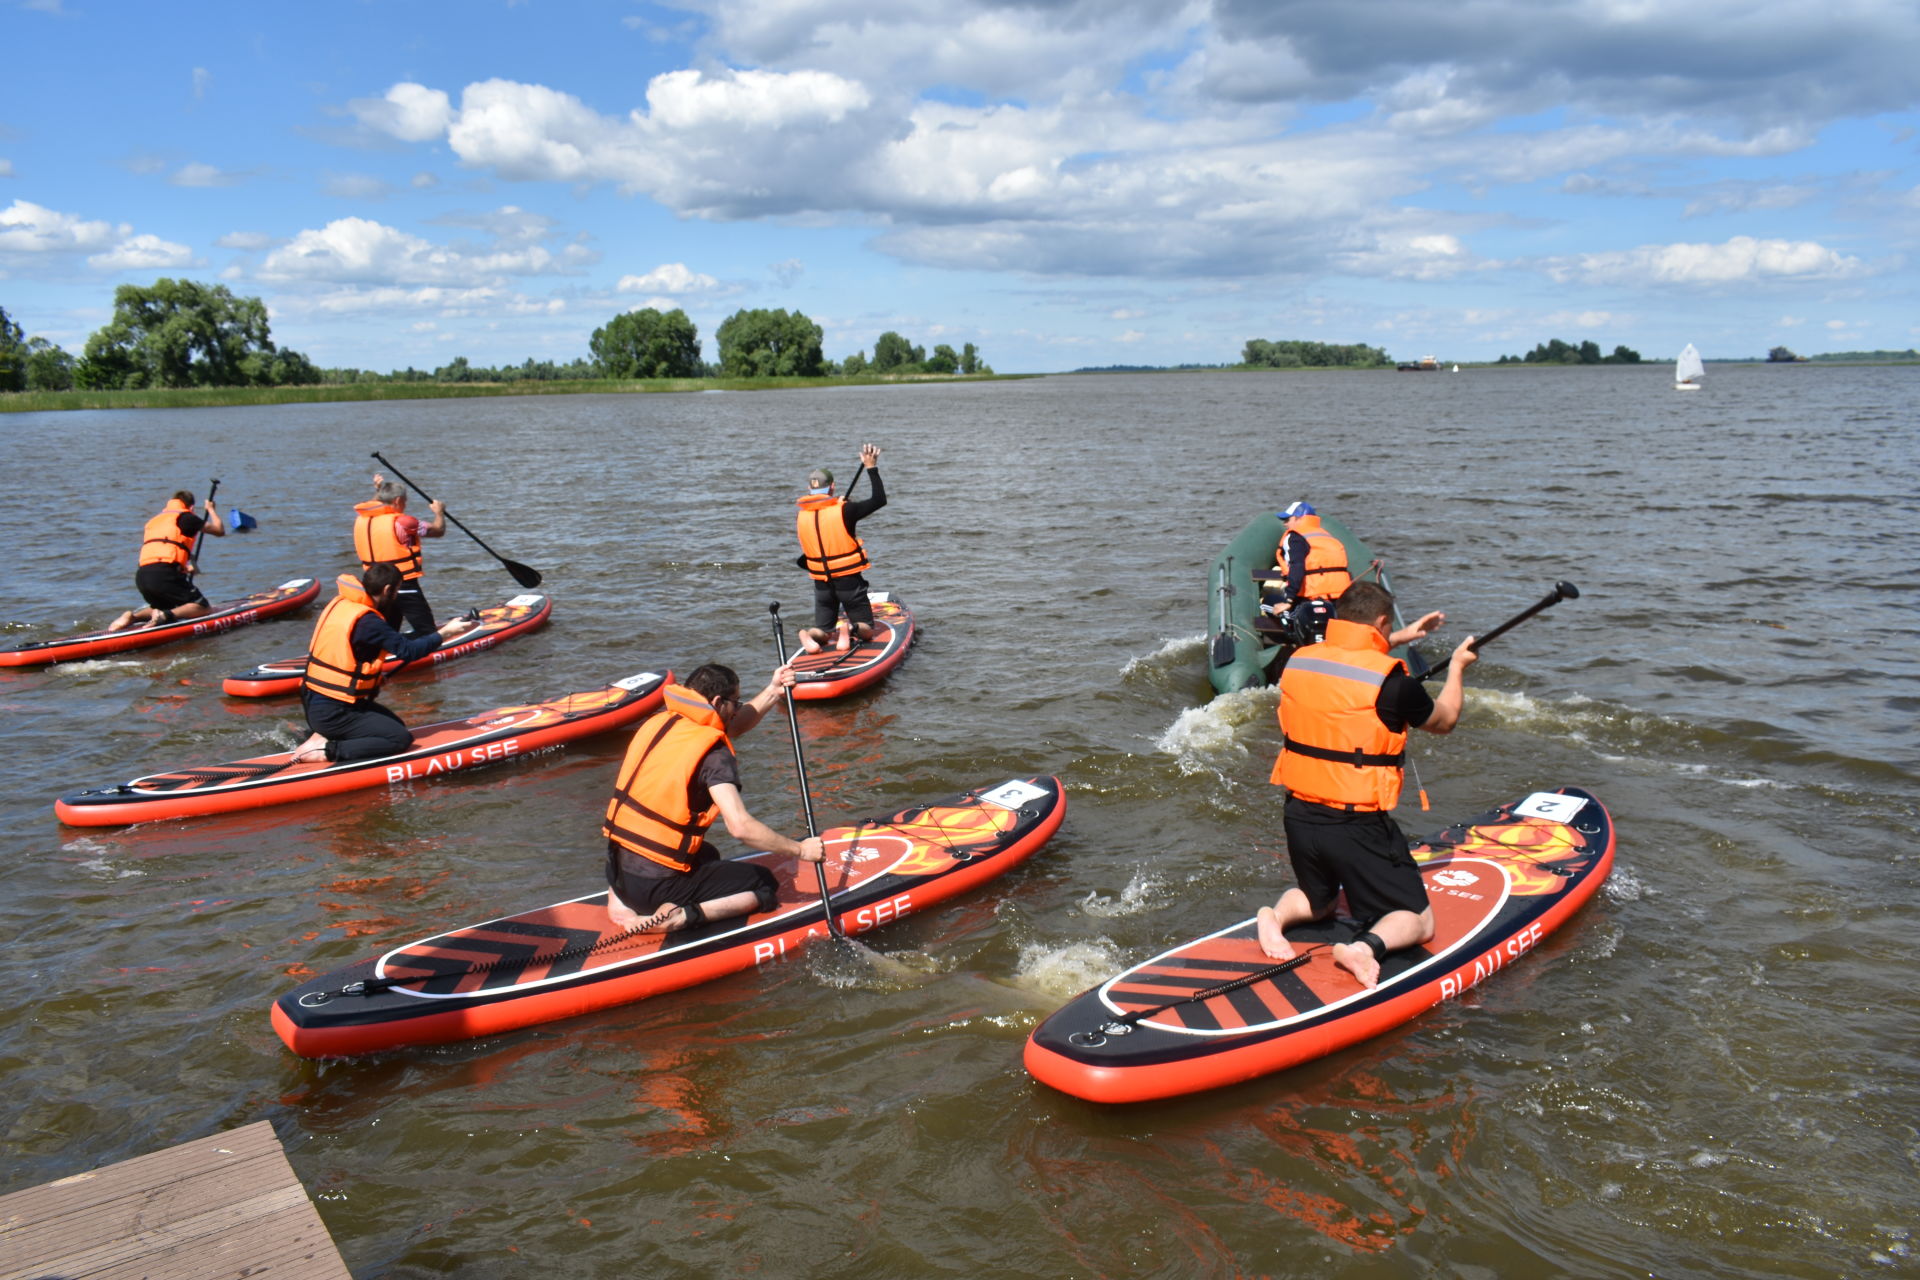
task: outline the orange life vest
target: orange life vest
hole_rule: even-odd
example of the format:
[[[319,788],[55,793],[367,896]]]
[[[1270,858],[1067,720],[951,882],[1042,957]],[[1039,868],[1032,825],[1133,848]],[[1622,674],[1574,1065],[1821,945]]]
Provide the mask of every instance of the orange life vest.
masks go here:
[[[699,763],[717,743],[733,749],[718,712],[702,697],[680,684],[668,684],[664,692],[665,706],[639,726],[621,764],[603,822],[602,833],[619,846],[679,873],[689,872],[719,809],[716,802],[697,815],[691,811],[689,787]]]
[[[1345,547],[1341,540],[1323,527],[1318,515],[1296,517],[1286,526],[1289,532],[1297,533],[1309,541],[1301,598],[1333,599],[1338,597],[1352,581]],[[1287,544],[1284,533],[1280,545],[1281,550],[1280,567],[1288,569],[1283,553]]]
[[[815,580],[826,581],[863,572],[870,564],[862,542],[847,529],[844,516],[845,499],[823,494],[807,494],[798,498],[797,532],[804,558],[804,567]]]
[[[1377,715],[1376,701],[1387,675],[1406,669],[1401,661],[1388,655],[1386,640],[1374,628],[1336,618],[1329,622],[1325,642],[1296,652],[1288,661],[1280,680],[1280,719],[1284,744],[1269,779],[1305,800],[1358,811],[1383,811],[1395,808],[1402,785],[1406,731],[1391,732]]]
[[[351,642],[352,630],[361,617],[377,612],[361,582],[344,573],[337,578],[338,595],[322,611],[311,638],[303,683],[304,689],[349,704],[371,697],[380,685],[384,655],[377,653],[367,662],[355,658]]]
[[[392,563],[400,572],[404,581],[422,577],[423,559],[420,547],[407,545],[398,538],[394,525],[403,513],[377,501],[367,501],[355,505],[354,544],[364,572],[376,563]]]
[[[176,498],[169,501],[165,509],[145,524],[139,564],[144,565],[158,563],[175,564],[184,570],[191,561],[192,541],[179,531],[178,516],[191,511],[190,506]]]

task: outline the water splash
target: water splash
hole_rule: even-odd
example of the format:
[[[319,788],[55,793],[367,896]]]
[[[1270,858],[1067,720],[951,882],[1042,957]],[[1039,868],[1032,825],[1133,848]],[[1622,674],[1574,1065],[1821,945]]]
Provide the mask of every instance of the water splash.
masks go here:
[[[1172,669],[1187,667],[1204,653],[1208,638],[1204,634],[1169,639],[1150,654],[1130,658],[1120,672],[1122,681],[1129,681],[1138,676],[1157,676]]]
[[[1117,918],[1134,915],[1165,904],[1165,880],[1154,873],[1142,870],[1136,872],[1118,896],[1112,896],[1091,890],[1081,902],[1081,910],[1087,915],[1105,918]]]
[[[1205,705],[1183,710],[1154,744],[1159,751],[1173,756],[1183,774],[1211,772],[1224,778],[1243,772],[1252,753],[1240,738],[1254,726],[1270,722],[1277,702],[1277,691],[1271,687],[1242,690],[1218,696]]]
[[[1107,979],[1123,966],[1118,953],[1111,943],[1101,939],[1060,945],[1030,944],[1023,946],[1013,977],[1013,984],[1024,989],[1064,1000]]]

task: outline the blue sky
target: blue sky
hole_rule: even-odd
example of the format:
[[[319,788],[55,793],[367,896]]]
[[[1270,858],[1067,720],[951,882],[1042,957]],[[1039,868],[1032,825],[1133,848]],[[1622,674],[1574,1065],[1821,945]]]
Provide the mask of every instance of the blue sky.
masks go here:
[[[684,307],[712,357],[716,325],[739,307],[797,307],[823,325],[829,357],[865,350],[888,328],[925,345],[973,342],[1001,372],[1235,360],[1248,337],[1374,343],[1400,358],[1487,359],[1554,337],[1627,345],[1663,359],[1691,340],[1712,358],[1920,345],[1920,7],[1907,0],[1654,5],[1645,0],[1353,0],[1029,0],[681,0],[677,3],[399,2],[161,6],[96,0],[0,0],[0,303],[24,328],[76,351],[110,313],[113,287],[168,275],[220,282],[270,303],[275,339],[324,364],[384,368],[583,356],[591,330],[633,306]]]

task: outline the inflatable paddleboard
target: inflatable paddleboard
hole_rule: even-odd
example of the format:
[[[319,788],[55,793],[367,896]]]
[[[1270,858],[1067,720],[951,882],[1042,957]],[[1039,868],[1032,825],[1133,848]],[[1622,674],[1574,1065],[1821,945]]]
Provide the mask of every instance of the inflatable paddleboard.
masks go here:
[[[771,854],[753,854],[781,880],[776,909],[666,934],[628,933],[610,924],[604,891],[430,937],[311,980],[275,1001],[272,1025],[291,1051],[306,1057],[344,1056],[479,1037],[637,1001],[777,960],[828,934],[814,866]],[[846,934],[858,935],[973,888],[1021,863],[1053,834],[1065,814],[1065,800],[1058,778],[1013,779],[949,801],[822,832],[832,907]]]
[[[378,786],[432,778],[458,770],[524,759],[577,738],[633,724],[658,707],[671,674],[643,673],[618,680],[603,688],[533,704],[500,707],[465,718],[414,728],[414,745],[402,754],[344,763],[292,763],[290,751],[223,764],[191,767],[143,777],[118,786],[89,789],[62,796],[54,805],[57,818],[74,826],[118,825],[230,812]]]
[[[1428,944],[1384,956],[1380,984],[1369,990],[1331,960],[1330,945],[1354,938],[1352,922],[1333,919],[1288,930],[1298,962],[1279,963],[1262,953],[1251,918],[1154,957],[1073,1000],[1041,1023],[1031,1035],[1023,1057],[1030,1075],[1058,1090],[1097,1102],[1131,1102],[1175,1096],[1232,1084],[1323,1056],[1399,1025],[1445,999],[1455,998],[1519,960],[1591,898],[1611,870],[1614,848],[1612,821],[1601,803],[1584,790],[1568,787],[1529,796],[1475,817],[1414,846],[1435,914],[1437,934]]]
[[[479,623],[471,630],[411,664],[386,655],[381,674],[386,678],[403,671],[424,671],[486,649],[545,624],[551,613],[551,597],[539,594],[523,594],[479,611]],[[243,697],[266,697],[298,693],[305,672],[307,657],[302,656],[270,662],[224,680],[221,688],[227,695]]]
[[[28,642],[0,649],[0,667],[33,666],[97,658],[185,639],[214,635],[303,607],[319,596],[320,584],[316,578],[298,578],[266,591],[221,604],[206,614],[155,627],[133,627],[120,631],[97,631],[42,641]]]
[[[830,648],[818,653],[799,652],[790,655],[797,678],[792,690],[795,700],[825,700],[844,696],[877,682],[905,657],[915,632],[912,614],[889,592],[869,592],[874,615],[873,637],[843,652]]]

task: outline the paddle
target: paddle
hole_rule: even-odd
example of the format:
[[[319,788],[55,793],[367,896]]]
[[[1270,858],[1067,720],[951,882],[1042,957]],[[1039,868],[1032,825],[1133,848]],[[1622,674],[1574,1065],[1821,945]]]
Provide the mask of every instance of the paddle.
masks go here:
[[[537,570],[502,556],[488,545],[455,517],[443,510],[443,514],[485,551],[501,563],[515,580],[523,587],[532,588],[541,585],[542,576]],[[374,451],[371,456],[430,504],[433,500],[427,492],[408,478],[378,452]]]
[[[198,562],[205,533],[205,521],[196,535],[190,553],[189,562],[195,575],[199,572]],[[206,510],[211,511],[214,498],[220,483],[219,478],[210,478],[210,485],[206,500]]]
[[[1546,597],[1482,636],[1476,638],[1470,646],[1471,651],[1477,652],[1489,642],[1562,600],[1579,598],[1580,592],[1572,582],[1560,581]],[[1437,666],[1417,677],[1422,680],[1444,675],[1450,667],[1449,663]]]
[[[1230,666],[1237,658],[1237,643],[1232,633],[1232,623],[1228,613],[1228,602],[1236,592],[1230,581],[1233,559],[1230,555],[1225,561],[1217,590],[1220,598],[1219,607],[1220,631],[1215,635],[1210,656],[1212,667]]]
[[[818,837],[818,832],[807,779],[802,745],[791,686],[784,691],[798,778],[809,837]],[[832,905],[823,863],[814,863],[821,900],[831,936],[845,941],[845,935]],[[773,601],[769,607],[779,664],[785,667],[787,659],[783,630],[779,616],[779,602]]]

